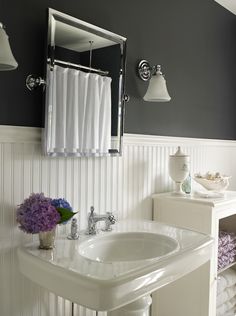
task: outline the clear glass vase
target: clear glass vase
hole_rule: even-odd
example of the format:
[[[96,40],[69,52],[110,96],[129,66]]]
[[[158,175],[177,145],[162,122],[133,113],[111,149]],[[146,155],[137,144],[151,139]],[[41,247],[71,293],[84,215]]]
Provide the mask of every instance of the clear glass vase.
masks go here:
[[[55,234],[56,230],[55,228],[50,231],[42,232],[39,233],[39,243],[40,241],[39,248],[42,249],[46,249],[44,250],[53,249],[55,246]]]

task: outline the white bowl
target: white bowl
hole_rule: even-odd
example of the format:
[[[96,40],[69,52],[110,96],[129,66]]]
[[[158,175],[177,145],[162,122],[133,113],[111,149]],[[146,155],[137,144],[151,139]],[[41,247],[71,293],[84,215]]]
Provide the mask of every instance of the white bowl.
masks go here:
[[[222,176],[224,177],[217,178],[213,180],[205,179],[207,178],[194,177],[194,179],[197,183],[201,184],[204,188],[211,191],[222,192],[223,192],[228,188],[229,184],[229,179],[232,177],[228,176]]]

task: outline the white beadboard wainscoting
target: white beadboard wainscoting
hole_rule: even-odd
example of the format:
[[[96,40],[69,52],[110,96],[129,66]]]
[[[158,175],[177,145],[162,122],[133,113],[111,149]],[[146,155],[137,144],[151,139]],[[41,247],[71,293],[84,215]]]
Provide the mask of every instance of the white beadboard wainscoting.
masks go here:
[[[16,254],[16,247],[38,237],[25,234],[18,229],[15,219],[16,206],[33,192],[42,192],[51,197],[65,197],[72,205],[75,210],[80,210],[80,228],[85,228],[87,214],[91,205],[95,207],[96,212],[101,213],[108,211],[114,212],[119,219],[129,218],[138,219],[151,219],[152,209],[151,195],[154,193],[168,191],[173,189],[173,184],[168,175],[168,156],[176,151],[176,146],[181,145],[184,151],[191,156],[191,172],[213,170],[232,175],[231,189],[236,189],[236,141],[230,141],[180,138],[125,134],[124,139],[123,157],[91,158],[48,158],[41,155],[41,129],[37,128],[4,126],[0,126],[0,252],[0,316],[71,316],[71,303],[41,288],[24,278],[19,272]],[[74,316],[86,316],[95,315],[95,312],[74,305]],[[58,230],[58,234],[65,233],[70,228],[63,225]]]

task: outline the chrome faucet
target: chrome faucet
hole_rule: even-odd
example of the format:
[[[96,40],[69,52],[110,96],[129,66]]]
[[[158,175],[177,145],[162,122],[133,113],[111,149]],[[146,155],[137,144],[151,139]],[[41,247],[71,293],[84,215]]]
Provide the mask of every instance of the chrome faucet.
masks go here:
[[[105,221],[105,226],[103,230],[106,231],[110,231],[112,230],[111,225],[115,224],[116,220],[114,216],[111,212],[107,212],[106,214],[99,215],[94,212],[94,208],[95,207],[91,206],[89,215],[88,216],[88,226],[87,231],[86,233],[90,235],[95,235],[97,232],[96,226],[97,222],[101,221]]]

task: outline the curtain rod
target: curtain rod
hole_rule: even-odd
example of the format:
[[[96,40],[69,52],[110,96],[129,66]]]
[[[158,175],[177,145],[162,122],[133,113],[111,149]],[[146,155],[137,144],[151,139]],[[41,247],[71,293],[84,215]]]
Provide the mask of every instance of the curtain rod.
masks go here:
[[[53,63],[56,64],[60,64],[64,65],[68,67],[74,67],[80,69],[90,70],[91,71],[96,72],[103,75],[107,75],[110,73],[107,71],[103,71],[99,69],[94,68],[85,66],[84,65],[76,64],[68,62],[67,62],[60,60],[54,59]],[[50,61],[52,60],[48,59],[48,63],[52,62]]]

